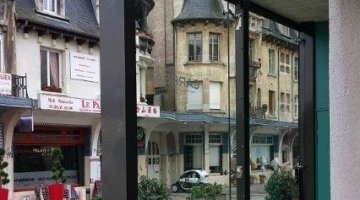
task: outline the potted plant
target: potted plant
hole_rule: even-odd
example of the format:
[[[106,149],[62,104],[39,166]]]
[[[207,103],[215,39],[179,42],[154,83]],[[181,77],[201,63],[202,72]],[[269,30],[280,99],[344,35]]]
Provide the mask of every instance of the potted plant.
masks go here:
[[[169,200],[169,196],[170,196],[164,184],[163,184],[156,179],[154,178],[149,178],[145,176],[141,176],[140,178],[140,182],[138,185],[138,200],[150,200],[148,199],[155,200]]]
[[[63,155],[61,149],[57,147],[58,148],[53,148],[51,151],[51,159],[53,163],[51,170],[53,174],[52,178],[54,179],[56,183],[54,184],[49,185],[49,194],[50,200],[63,200],[64,196],[64,187],[63,183],[67,182],[66,181],[66,177],[65,179],[64,174],[65,169],[62,166],[61,162],[63,159]]]
[[[4,171],[8,164],[4,159],[5,152],[4,148],[0,148],[0,200],[8,200],[8,194],[9,190],[5,188],[2,188],[2,186],[7,184],[11,181],[8,178],[8,174]]]
[[[266,175],[262,174],[260,175],[259,176],[259,180],[261,184],[264,184],[266,180],[267,176],[266,178]]]
[[[257,180],[258,179],[256,175],[250,175],[250,184],[254,184]]]

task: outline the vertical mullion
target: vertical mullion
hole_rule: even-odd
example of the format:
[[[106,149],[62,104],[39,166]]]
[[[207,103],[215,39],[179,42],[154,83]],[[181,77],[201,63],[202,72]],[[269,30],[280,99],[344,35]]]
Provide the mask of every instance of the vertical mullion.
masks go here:
[[[136,132],[137,128],[136,101],[136,88],[135,29],[135,6],[133,0],[108,0],[100,2],[100,14],[101,24],[100,28],[101,64],[101,80],[107,80],[102,82],[101,87],[101,102],[102,111],[101,115],[103,152],[102,161],[103,198],[107,200],[114,200],[137,199],[137,147]]]
[[[250,200],[250,186],[249,151],[250,143],[249,138],[249,68],[249,0],[243,0],[240,4],[236,5],[236,14],[239,18],[239,21],[237,25],[235,38],[236,38],[236,76],[236,133],[237,135],[236,140],[237,172],[241,172],[237,174],[237,200]]]
[[[300,153],[300,163],[303,167],[300,174],[300,200],[314,200],[315,198],[315,124],[314,86],[314,37],[312,32],[313,28],[312,23],[303,25],[309,30],[307,33],[301,33],[300,36],[301,40],[299,50],[300,67],[299,68],[299,115],[299,131]]]

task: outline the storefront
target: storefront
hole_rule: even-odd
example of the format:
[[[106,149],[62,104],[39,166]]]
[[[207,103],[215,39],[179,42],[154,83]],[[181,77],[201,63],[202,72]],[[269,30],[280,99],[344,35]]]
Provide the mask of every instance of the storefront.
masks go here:
[[[64,156],[62,163],[65,169],[65,175],[67,180],[66,184],[71,184],[75,186],[84,185],[84,157],[89,148],[89,138],[91,129],[82,127],[49,126],[36,125],[33,132],[25,133],[20,133],[16,127],[15,130],[13,142],[14,164],[14,191],[32,190],[36,185],[43,184],[48,184],[54,182],[51,177],[52,173],[51,168],[52,163],[50,159],[50,153],[52,148],[56,147],[60,147]]]

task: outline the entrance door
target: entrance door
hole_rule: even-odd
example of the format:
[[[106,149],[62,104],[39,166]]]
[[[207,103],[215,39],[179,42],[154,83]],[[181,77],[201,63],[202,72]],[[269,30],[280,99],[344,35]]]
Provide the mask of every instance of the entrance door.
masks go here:
[[[150,178],[155,178],[159,180],[160,178],[160,157],[158,145],[157,143],[153,141],[149,141],[148,148],[147,146],[148,166],[148,170],[147,170],[149,179]]]

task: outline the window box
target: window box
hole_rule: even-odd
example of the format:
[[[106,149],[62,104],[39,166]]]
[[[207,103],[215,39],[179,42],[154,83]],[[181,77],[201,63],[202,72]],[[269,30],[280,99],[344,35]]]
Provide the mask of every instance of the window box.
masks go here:
[[[41,88],[42,92],[43,91],[53,92],[62,93],[62,89],[54,86],[47,86],[43,85]]]

